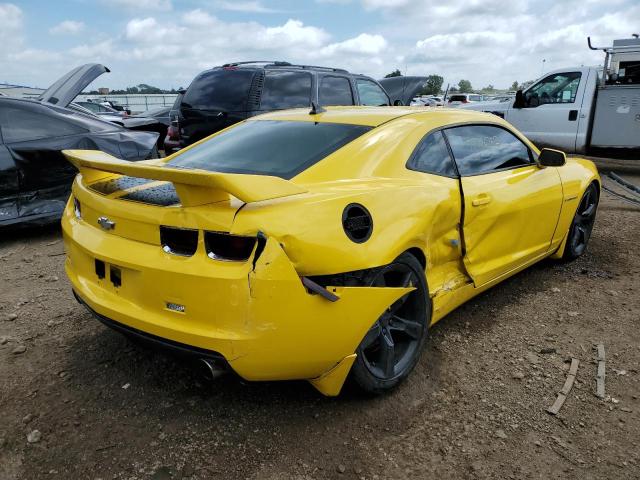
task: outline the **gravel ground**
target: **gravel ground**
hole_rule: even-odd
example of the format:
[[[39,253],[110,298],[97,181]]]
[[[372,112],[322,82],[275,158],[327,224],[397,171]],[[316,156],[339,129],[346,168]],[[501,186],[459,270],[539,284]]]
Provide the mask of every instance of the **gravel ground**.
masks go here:
[[[544,261],[469,302],[432,328],[432,336],[415,372],[396,392],[379,398],[363,398],[348,391],[337,398],[323,398],[305,382],[246,384],[230,375],[212,384],[203,381],[190,364],[140,347],[97,323],[73,298],[63,270],[64,253],[58,227],[2,232],[0,251],[0,479],[219,479],[426,478],[524,478],[613,479],[640,478],[640,258],[640,209],[604,194],[588,253],[571,264]],[[580,359],[576,382],[558,416],[545,412],[563,386],[571,357]],[[607,356],[606,399],[595,397],[596,343],[604,343]],[[609,162],[601,164],[640,184],[640,169]]]

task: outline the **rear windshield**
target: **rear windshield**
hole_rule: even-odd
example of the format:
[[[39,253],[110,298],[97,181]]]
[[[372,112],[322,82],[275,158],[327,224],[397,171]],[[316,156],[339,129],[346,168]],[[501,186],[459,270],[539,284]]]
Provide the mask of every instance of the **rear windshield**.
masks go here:
[[[181,107],[228,112],[233,111],[245,111],[249,91],[255,70],[229,69],[223,69],[208,70],[196,77],[188,88],[182,99]]]
[[[242,123],[186,151],[170,161],[168,165],[185,168],[202,169],[217,172],[268,175],[289,179],[311,166],[351,141],[369,131],[372,127],[366,126],[343,124],[265,120]]]
[[[450,101],[464,101],[466,100],[466,96],[464,95],[453,95],[450,97]]]

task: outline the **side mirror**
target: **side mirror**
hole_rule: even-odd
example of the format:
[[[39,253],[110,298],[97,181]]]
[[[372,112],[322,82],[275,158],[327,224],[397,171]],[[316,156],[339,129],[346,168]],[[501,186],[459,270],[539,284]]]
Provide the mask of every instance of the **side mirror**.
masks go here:
[[[525,104],[524,97],[522,90],[518,90],[516,93],[515,100],[513,106],[513,108],[522,109],[520,108],[525,108]]]
[[[396,99],[393,103],[394,106],[403,106],[403,104],[402,100],[398,99]]]
[[[538,162],[541,166],[548,167],[559,167],[565,165],[566,161],[566,156],[564,152],[558,150],[545,148],[541,150],[538,158]]]

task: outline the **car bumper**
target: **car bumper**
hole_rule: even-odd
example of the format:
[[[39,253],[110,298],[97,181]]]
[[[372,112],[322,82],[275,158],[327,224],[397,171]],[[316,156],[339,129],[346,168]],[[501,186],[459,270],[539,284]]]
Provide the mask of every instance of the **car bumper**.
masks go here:
[[[337,394],[336,381],[326,390],[312,381],[324,377],[347,359],[350,367],[359,342],[383,311],[396,300],[413,289],[408,288],[350,287],[327,287],[339,298],[334,303],[307,290],[278,242],[269,237],[260,257],[246,262],[224,262],[212,260],[205,255],[201,245],[193,257],[177,257],[163,251],[159,246],[130,240],[96,228],[77,218],[67,208],[62,221],[66,254],[65,268],[74,291],[84,304],[100,318],[167,342],[221,355],[236,373],[247,380],[274,380],[309,379],[325,394]],[[100,279],[96,270],[96,260],[105,264],[105,277]],[[341,387],[349,368],[340,368],[337,381]],[[119,272],[120,286],[114,285],[112,268]]]

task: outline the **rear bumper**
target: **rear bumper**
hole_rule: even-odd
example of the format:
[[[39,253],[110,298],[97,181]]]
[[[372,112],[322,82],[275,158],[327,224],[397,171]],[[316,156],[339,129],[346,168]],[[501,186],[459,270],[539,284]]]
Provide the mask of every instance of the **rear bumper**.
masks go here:
[[[132,240],[104,231],[76,218],[69,207],[62,218],[63,234],[67,256],[65,267],[73,289],[92,312],[103,322],[114,328],[144,336],[167,346],[195,352],[221,356],[238,375],[248,380],[316,379],[353,354],[364,335],[384,310],[397,299],[409,292],[411,288],[346,287],[328,287],[340,298],[335,303],[308,292],[279,243],[270,237],[258,259],[243,262],[222,262],[207,258],[201,237],[198,251],[191,257],[178,257],[165,252],[159,246]],[[105,263],[106,276],[100,279],[95,267],[95,260]],[[115,285],[110,276],[112,266],[120,273],[121,285]],[[184,307],[182,312],[169,308],[170,304]]]
[[[189,345],[184,344],[150,334],[136,329],[108,318],[95,311],[74,291],[72,291],[75,298],[81,304],[98,320],[106,326],[118,332],[131,338],[134,338],[154,348],[174,354],[183,357],[191,357],[195,359],[207,359],[219,363],[226,363],[224,357],[219,353]]]

